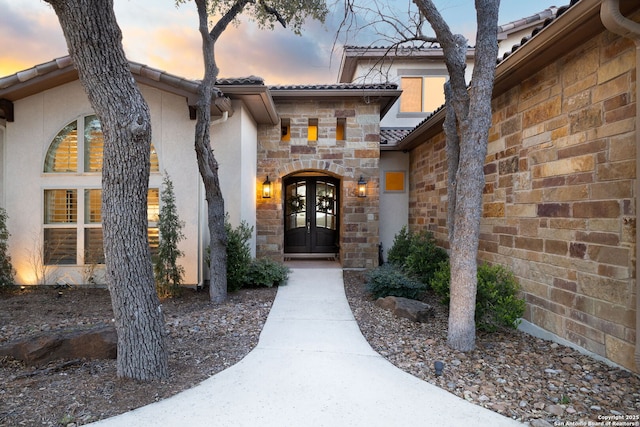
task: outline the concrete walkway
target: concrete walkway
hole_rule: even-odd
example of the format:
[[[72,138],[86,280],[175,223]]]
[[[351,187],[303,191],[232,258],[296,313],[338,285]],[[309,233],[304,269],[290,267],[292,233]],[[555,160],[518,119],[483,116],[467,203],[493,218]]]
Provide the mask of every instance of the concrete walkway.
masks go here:
[[[514,426],[523,425],[506,417],[467,402],[446,391],[403,372],[371,349],[358,328],[345,296],[341,268],[293,268],[287,285],[280,287],[256,348],[236,365],[215,375],[194,388],[167,399],[91,425],[103,427],[164,426],[174,427],[225,426],[277,427],[408,426]]]

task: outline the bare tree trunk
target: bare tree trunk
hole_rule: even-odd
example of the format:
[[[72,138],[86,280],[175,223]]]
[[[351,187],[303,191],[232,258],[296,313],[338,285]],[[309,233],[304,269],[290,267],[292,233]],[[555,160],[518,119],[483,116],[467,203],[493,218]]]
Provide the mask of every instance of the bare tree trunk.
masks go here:
[[[448,213],[450,245],[451,289],[448,338],[448,345],[459,351],[469,351],[475,347],[475,307],[477,287],[477,257],[482,209],[482,197],[484,185],[484,164],[487,151],[488,135],[491,124],[491,104],[495,67],[498,49],[497,40],[497,25],[499,0],[476,0],[477,23],[476,56],[471,84],[467,89],[464,77],[467,43],[463,37],[452,33],[431,0],[413,0],[430,23],[443,49],[451,84],[447,89],[447,109],[454,109],[453,113],[448,111],[445,126],[449,167],[448,183],[450,207]]]
[[[150,380],[168,377],[168,356],[163,316],[155,287],[147,233],[147,197],[150,163],[151,125],[149,110],[130,72],[121,42],[121,33],[114,14],[112,0],[46,0],[53,6],[58,17],[81,82],[97,115],[100,119],[104,136],[104,154],[102,176],[102,211],[106,275],[114,311],[118,342],[117,376],[143,380]]]
[[[448,173],[447,184],[447,212],[448,238],[450,242],[453,240],[454,223],[456,208],[456,198],[457,192],[456,175],[459,165],[460,143],[458,133],[458,125],[454,108],[446,108],[446,115],[443,127],[446,139],[446,149]],[[452,101],[453,95],[450,82],[445,82],[445,99],[447,104],[452,106]]]
[[[195,138],[195,148],[199,170],[205,189],[205,197],[207,201],[207,214],[210,239],[210,259],[209,266],[210,288],[210,300],[215,303],[224,302],[227,298],[227,273],[226,268],[227,260],[226,251],[227,239],[224,223],[225,215],[224,202],[218,178],[218,164],[210,145],[210,128],[211,124],[210,115],[212,99],[215,92],[214,87],[219,71],[215,61],[215,38],[209,33],[207,4],[207,0],[196,0],[199,18],[199,30],[201,34],[205,73],[199,88],[199,97],[197,105],[197,118]]]

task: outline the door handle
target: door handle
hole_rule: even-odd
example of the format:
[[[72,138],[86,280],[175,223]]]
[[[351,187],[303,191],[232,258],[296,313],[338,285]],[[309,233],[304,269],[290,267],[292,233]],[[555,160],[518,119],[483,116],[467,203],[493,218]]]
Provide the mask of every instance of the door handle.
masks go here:
[[[310,225],[310,221],[308,219],[307,224],[307,233],[310,234],[310,227],[311,229]]]

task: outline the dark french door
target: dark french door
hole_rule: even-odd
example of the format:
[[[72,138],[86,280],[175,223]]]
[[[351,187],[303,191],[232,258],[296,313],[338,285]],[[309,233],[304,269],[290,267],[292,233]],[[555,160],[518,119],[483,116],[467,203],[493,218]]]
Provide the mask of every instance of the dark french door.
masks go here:
[[[339,180],[324,176],[300,176],[284,179],[285,244],[285,253],[330,254],[338,253],[339,198]]]

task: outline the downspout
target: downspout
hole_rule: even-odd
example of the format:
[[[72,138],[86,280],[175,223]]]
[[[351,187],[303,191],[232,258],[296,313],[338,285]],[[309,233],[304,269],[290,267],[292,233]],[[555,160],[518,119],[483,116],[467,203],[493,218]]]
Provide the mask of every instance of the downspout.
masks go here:
[[[640,227],[638,227],[638,213],[640,213],[640,116],[640,23],[635,22],[623,16],[620,10],[619,0],[602,0],[600,15],[602,23],[610,31],[621,36],[634,40],[636,48],[636,121],[635,125],[636,141],[636,188],[635,197],[636,201],[635,205],[636,217],[636,234],[635,238],[636,246],[636,332],[635,357],[636,371],[640,371],[640,282],[638,279],[638,253],[637,246],[640,239]]]
[[[223,111],[222,115],[223,116],[219,118],[210,122],[210,126],[221,124],[227,121],[229,115],[228,111]]]

